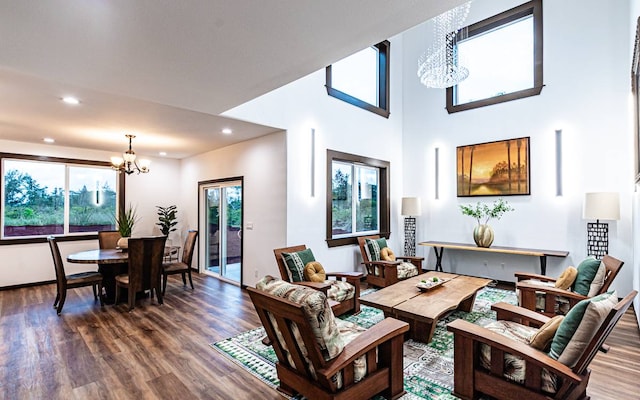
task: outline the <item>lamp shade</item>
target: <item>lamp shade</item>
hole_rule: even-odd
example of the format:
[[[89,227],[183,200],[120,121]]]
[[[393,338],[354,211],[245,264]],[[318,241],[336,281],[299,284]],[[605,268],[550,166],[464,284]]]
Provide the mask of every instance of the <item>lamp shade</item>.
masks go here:
[[[620,210],[619,193],[615,192],[594,192],[585,194],[583,210],[583,219],[608,220],[620,220]]]
[[[402,202],[401,215],[406,216],[421,216],[421,205],[420,198],[414,197],[402,197]]]

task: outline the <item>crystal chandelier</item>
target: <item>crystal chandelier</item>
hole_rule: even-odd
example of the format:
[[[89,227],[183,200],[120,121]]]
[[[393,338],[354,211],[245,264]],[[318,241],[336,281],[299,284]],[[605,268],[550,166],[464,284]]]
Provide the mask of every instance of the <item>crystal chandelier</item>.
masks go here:
[[[120,172],[124,172],[128,175],[135,172],[140,173],[148,173],[149,169],[150,161],[145,159],[140,159],[139,164],[136,160],[136,155],[132,148],[132,139],[135,138],[135,135],[128,134],[124,135],[129,139],[129,146],[128,150],[124,152],[122,157],[115,156],[111,157],[112,168]]]
[[[434,18],[434,34],[432,46],[418,60],[418,69],[417,73],[421,83],[428,87],[437,88],[447,88],[455,85],[467,78],[469,73],[468,69],[460,64],[456,48],[458,32],[462,29],[470,9],[471,0]]]

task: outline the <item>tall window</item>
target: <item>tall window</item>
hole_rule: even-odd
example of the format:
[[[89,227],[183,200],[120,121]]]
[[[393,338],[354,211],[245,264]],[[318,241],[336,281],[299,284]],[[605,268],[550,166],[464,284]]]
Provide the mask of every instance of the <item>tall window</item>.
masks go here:
[[[327,155],[328,164],[327,199],[327,240],[330,247],[355,243],[357,236],[372,234],[388,235],[389,227],[388,176],[389,162],[376,160],[349,154],[328,150]]]
[[[349,103],[385,117],[389,117],[389,62],[390,44],[387,40],[377,44],[345,58],[331,65],[326,68],[326,86],[328,95],[332,96]]]
[[[449,113],[486,106],[540,94],[543,85],[542,50],[543,41],[542,28],[542,0],[534,0],[490,18],[467,27],[468,37],[459,39],[455,51],[469,69],[469,77],[454,87],[447,89],[447,109]]]
[[[48,235],[77,235],[115,229],[114,218],[119,200],[119,190],[118,173],[110,168],[108,163],[8,154],[0,154],[2,174],[2,197],[0,218],[1,224],[1,240],[13,242],[17,239],[42,239]]]

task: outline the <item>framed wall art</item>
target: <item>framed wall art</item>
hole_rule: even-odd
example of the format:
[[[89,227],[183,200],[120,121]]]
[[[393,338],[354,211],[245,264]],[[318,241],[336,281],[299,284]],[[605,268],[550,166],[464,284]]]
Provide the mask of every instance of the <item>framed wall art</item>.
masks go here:
[[[530,195],[530,137],[512,139],[457,147],[457,165],[456,169],[457,179],[457,197],[486,196]]]

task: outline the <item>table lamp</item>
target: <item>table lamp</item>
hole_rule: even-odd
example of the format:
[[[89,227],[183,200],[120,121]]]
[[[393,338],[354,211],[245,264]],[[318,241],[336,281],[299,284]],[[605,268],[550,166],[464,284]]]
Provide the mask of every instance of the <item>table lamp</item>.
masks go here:
[[[583,219],[597,220],[595,223],[589,222],[587,225],[587,256],[592,255],[599,259],[608,253],[608,223],[601,223],[600,220],[619,220],[620,216],[619,193],[613,192],[594,192],[585,194],[583,209]]]
[[[405,234],[404,241],[404,255],[409,256],[415,256],[416,248],[416,216],[421,216],[421,205],[420,198],[414,197],[404,197],[402,200],[401,215],[405,216],[404,225]]]

